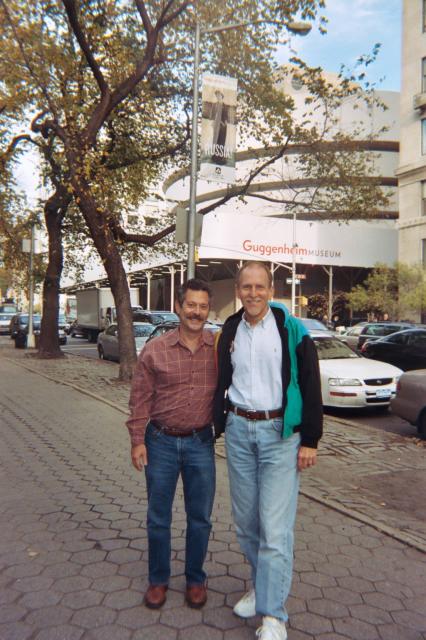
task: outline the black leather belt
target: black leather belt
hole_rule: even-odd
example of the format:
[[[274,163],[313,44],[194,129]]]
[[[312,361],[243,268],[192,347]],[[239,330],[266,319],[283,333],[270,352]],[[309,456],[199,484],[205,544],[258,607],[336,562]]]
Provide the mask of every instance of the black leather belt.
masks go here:
[[[202,431],[207,428],[212,428],[211,424],[204,425],[200,427],[191,428],[187,429],[183,429],[171,427],[167,427],[154,420],[151,420],[150,423],[156,430],[160,431],[166,435],[170,436],[179,437],[187,437],[191,436],[195,433]]]
[[[283,416],[283,409],[265,410],[246,410],[235,406],[229,403],[229,410],[236,414],[249,420],[255,421],[259,420],[268,420],[281,417]]]

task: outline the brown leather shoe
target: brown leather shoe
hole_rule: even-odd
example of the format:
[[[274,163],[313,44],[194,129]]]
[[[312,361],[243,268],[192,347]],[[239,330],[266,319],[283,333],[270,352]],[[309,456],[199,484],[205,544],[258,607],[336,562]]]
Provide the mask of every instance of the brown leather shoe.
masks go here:
[[[207,588],[205,584],[196,584],[194,585],[187,585],[186,590],[186,601],[189,606],[193,608],[200,608],[204,606],[207,600]]]
[[[147,607],[153,609],[157,609],[163,606],[166,600],[166,592],[169,586],[165,585],[154,585],[150,584],[145,594],[144,598],[144,602]]]

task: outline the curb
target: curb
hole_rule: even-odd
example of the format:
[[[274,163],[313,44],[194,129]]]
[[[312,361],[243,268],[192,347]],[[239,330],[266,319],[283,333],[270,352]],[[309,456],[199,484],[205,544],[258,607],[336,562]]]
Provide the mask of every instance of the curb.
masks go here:
[[[426,543],[411,534],[402,532],[383,523],[377,521],[361,513],[344,506],[334,500],[325,498],[313,490],[300,489],[300,494],[307,498],[355,520],[361,522],[394,539],[420,551],[426,554]],[[129,412],[116,404],[73,383],[56,379],[29,366],[21,360],[10,358],[6,356],[4,359],[10,362],[15,363],[29,371],[53,382],[67,386],[89,397],[105,404],[127,416]],[[359,426],[345,419],[338,419],[339,422],[353,426]],[[226,460],[226,454],[217,452],[216,456]]]

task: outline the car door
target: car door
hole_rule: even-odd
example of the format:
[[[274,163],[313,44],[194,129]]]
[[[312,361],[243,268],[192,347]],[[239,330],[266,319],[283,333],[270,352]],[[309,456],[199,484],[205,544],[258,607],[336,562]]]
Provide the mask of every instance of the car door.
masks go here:
[[[352,349],[355,351],[358,343],[358,339],[361,332],[364,326],[356,326],[347,331],[344,335],[340,336],[341,341],[345,343]]]
[[[375,359],[384,361],[405,370],[406,369],[408,340],[409,336],[404,333],[396,333],[395,335],[391,335],[385,340],[375,342],[372,346],[375,353]]]
[[[419,331],[417,332],[412,332],[409,336],[406,352],[406,370],[426,368],[426,331]]]
[[[104,333],[104,337],[102,341],[102,345],[104,349],[104,354],[106,358],[111,359],[118,360],[118,327],[116,324],[112,324],[106,329]]]

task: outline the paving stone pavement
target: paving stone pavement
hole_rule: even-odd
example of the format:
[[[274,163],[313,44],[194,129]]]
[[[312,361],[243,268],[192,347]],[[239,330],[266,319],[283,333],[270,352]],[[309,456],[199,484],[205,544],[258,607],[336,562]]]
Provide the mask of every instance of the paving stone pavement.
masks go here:
[[[319,450],[321,464],[303,474],[302,483],[302,494],[375,526],[402,541],[408,543],[426,552],[426,500],[419,500],[419,488],[426,485],[426,443],[415,437],[409,438],[378,431],[370,427],[327,416],[325,422],[325,434]],[[2,354],[46,376],[70,384],[86,393],[92,394],[126,413],[130,385],[117,382],[117,364],[86,357],[70,356],[61,360],[38,360],[26,352],[12,348],[10,340],[0,338],[0,350]],[[222,437],[217,444],[217,456],[224,457],[224,441]]]
[[[172,555],[173,576],[166,606],[160,611],[149,611],[141,603],[147,576],[147,547],[145,531],[146,503],[144,478],[130,467],[127,435],[123,426],[128,387],[113,382],[113,365],[72,357],[59,361],[39,361],[11,351],[8,346],[0,351],[0,640],[194,640],[253,640],[259,619],[244,621],[232,615],[232,606],[248,586],[249,571],[236,541],[230,512],[225,461],[218,457],[218,483],[212,537],[208,553],[209,602],[201,612],[184,606],[184,516],[182,492],[179,486],[174,512]],[[349,638],[360,640],[426,640],[426,554],[310,497],[301,496],[296,528],[295,571],[289,606],[289,640],[337,640]],[[341,476],[352,465],[354,477],[375,444],[364,434],[351,444],[336,435],[322,453],[321,466],[330,465],[327,473]],[[391,458],[394,445],[400,457],[422,452],[414,444],[378,438],[377,446],[391,467],[398,461]],[[103,393],[118,409],[76,390],[42,377],[40,372],[60,382],[67,380],[94,394]],[[313,474],[303,479],[307,490],[326,491],[326,481],[319,490]],[[345,455],[331,451],[340,438]],[[104,389],[99,389],[99,379],[104,377]],[[38,374],[28,371],[22,365],[31,366]],[[359,483],[364,469],[353,482]]]

